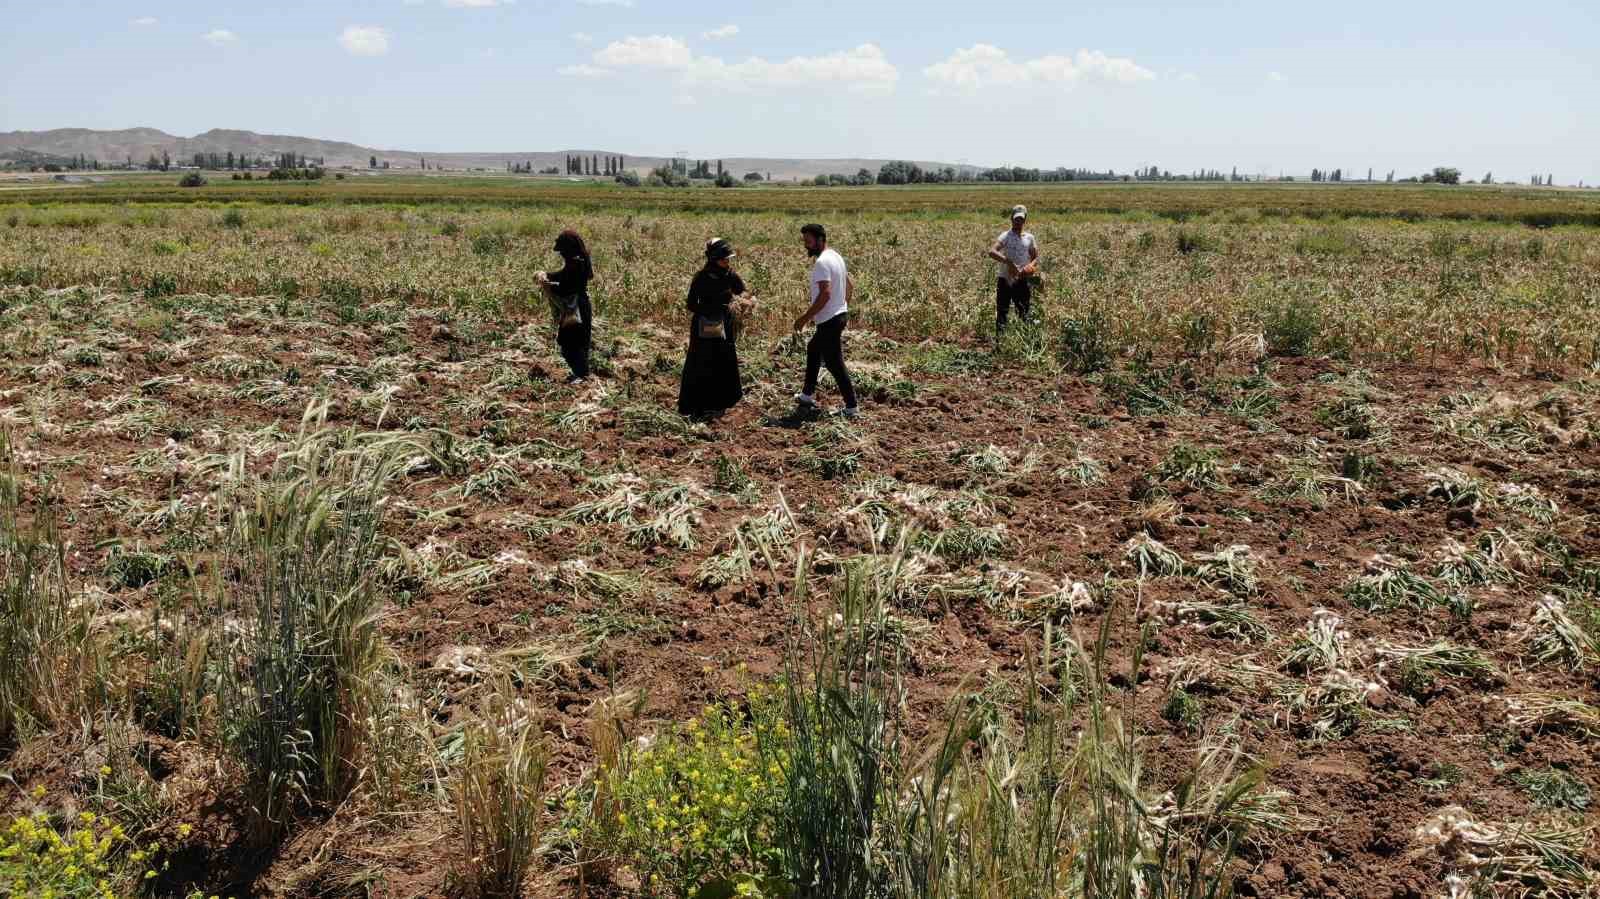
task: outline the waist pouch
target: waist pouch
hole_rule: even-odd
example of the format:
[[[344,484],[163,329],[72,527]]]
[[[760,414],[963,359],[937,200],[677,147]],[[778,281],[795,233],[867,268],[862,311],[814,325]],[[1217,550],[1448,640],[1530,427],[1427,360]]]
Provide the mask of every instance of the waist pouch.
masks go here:
[[[579,305],[579,297],[575,295],[571,297],[556,297],[558,326],[562,330],[573,327],[581,326],[583,322]]]
[[[726,320],[723,316],[714,318],[701,315],[696,317],[696,336],[702,339],[714,339],[721,340],[728,338],[728,330]]]

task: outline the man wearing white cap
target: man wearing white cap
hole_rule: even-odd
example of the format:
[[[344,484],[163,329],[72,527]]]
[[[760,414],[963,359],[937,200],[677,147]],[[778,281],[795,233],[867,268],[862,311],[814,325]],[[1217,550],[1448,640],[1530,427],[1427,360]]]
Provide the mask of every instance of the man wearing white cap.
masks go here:
[[[1010,228],[999,236],[987,255],[999,263],[996,294],[996,337],[1003,331],[1007,324],[1009,308],[1014,303],[1020,316],[1026,321],[1031,316],[1031,279],[1038,271],[1039,253],[1034,235],[1024,230],[1028,211],[1023,204],[1012,208]]]

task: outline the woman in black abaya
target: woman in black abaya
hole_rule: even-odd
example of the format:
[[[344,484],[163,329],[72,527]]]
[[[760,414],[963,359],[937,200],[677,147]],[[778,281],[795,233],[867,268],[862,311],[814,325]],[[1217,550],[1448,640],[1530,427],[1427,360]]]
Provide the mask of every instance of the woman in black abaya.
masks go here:
[[[558,234],[553,249],[563,257],[564,267],[557,271],[536,273],[537,280],[549,300],[557,331],[557,343],[571,371],[567,383],[581,383],[588,377],[593,315],[588,286],[594,275],[591,260],[585,243],[576,231],[567,229]]]
[[[719,238],[708,241],[705,251],[706,265],[693,277],[685,306],[692,312],[689,344],[683,372],[678,405],[680,414],[693,417],[713,417],[736,405],[742,397],[736,346],[736,313],[750,305],[745,286],[730,264],[735,254],[729,242]]]

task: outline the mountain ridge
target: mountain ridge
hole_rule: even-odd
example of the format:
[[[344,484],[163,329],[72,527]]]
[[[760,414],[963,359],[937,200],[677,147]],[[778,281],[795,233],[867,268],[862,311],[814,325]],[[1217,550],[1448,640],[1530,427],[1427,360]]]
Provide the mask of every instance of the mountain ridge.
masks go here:
[[[430,169],[504,171],[508,164],[532,164],[534,171],[554,165],[563,169],[567,156],[623,156],[626,168],[642,173],[669,162],[671,157],[629,154],[605,149],[568,149],[525,151],[431,152],[375,148],[349,142],[237,129],[214,128],[187,138],[154,128],[136,127],[112,130],[77,128],[0,132],[0,160],[19,158],[26,152],[69,158],[81,155],[105,164],[142,163],[152,155],[169,154],[175,164],[189,161],[195,153],[241,153],[269,159],[288,151],[313,159],[322,158],[329,167],[367,168],[374,157],[394,169],[419,169],[425,159]],[[853,175],[864,168],[874,173],[890,158],[828,158],[722,157],[723,166],[737,177],[754,170],[777,180],[808,178],[821,174]],[[951,163],[911,160],[923,168],[959,167]]]

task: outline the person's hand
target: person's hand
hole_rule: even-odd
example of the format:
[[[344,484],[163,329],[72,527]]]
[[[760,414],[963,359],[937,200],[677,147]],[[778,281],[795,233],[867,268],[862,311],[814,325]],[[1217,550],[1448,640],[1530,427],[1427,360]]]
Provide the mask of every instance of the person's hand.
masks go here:
[[[809,320],[809,316],[806,315],[802,315],[793,322],[793,329],[796,334],[804,330]]]
[[[1007,265],[1011,278],[1014,280],[1022,276],[1022,272],[1017,267],[1014,262],[1007,261]]]

